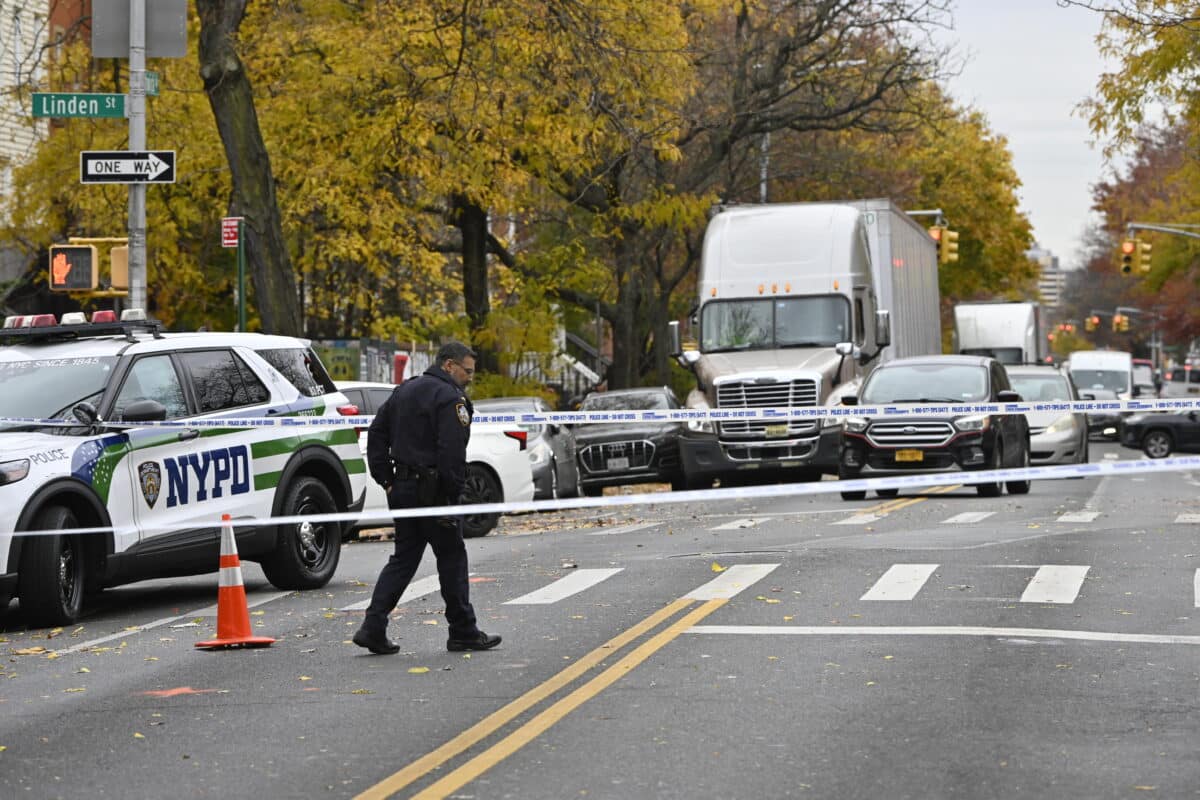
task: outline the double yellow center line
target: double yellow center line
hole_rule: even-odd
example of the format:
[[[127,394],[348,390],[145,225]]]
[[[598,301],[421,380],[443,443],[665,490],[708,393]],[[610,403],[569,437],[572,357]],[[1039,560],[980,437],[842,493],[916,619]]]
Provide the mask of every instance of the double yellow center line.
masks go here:
[[[358,795],[356,800],[372,800],[389,797],[464,752],[615,655],[623,648],[699,602],[683,596],[629,628],[528,692],[490,715],[444,744]],[[544,710],[480,754],[475,756],[414,796],[418,798],[443,798],[453,793],[520,749],[590,699],[726,603],[729,598],[718,598],[704,601],[631,651],[614,664]]]
[[[962,488],[962,484],[955,484],[946,486],[924,487],[922,495],[911,497],[899,498],[859,511],[857,515],[865,515],[882,516],[916,504],[929,499],[928,495],[944,494]]]

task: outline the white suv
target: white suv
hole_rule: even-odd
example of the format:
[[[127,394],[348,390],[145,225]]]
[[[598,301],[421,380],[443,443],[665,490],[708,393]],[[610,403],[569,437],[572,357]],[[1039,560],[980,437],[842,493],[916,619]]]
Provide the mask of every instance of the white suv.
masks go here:
[[[162,333],[157,323],[132,316],[118,323],[111,312],[96,312],[89,324],[81,314],[65,315],[61,325],[51,315],[7,319],[0,333],[0,610],[15,594],[30,625],[62,625],[78,619],[86,592],[142,579],[214,572],[218,569],[220,520],[224,513],[237,518],[316,515],[360,510],[368,478],[352,426],[172,427],[138,425],[150,421],[235,418],[337,417],[358,412],[336,388],[304,339],[248,333]],[[239,555],[260,562],[267,579],[281,589],[313,589],[327,584],[339,562],[343,526],[337,522],[305,522],[236,528]],[[111,531],[48,535],[13,535],[28,531],[107,528]],[[59,427],[19,421],[32,418],[78,422]]]
[[[509,431],[473,425],[467,449],[467,469],[462,501],[468,503],[526,502],[533,499],[534,489],[531,464],[526,450],[528,435],[526,431],[515,428]],[[363,414],[374,415],[380,406],[392,393],[395,387],[386,383],[350,381],[335,384]],[[466,515],[464,522],[464,537],[486,536],[498,524],[499,514]],[[387,512],[387,498],[383,489],[368,478],[367,498],[363,510]],[[392,517],[382,516],[358,526],[392,526]],[[368,433],[363,428],[359,440],[361,453],[365,459]]]

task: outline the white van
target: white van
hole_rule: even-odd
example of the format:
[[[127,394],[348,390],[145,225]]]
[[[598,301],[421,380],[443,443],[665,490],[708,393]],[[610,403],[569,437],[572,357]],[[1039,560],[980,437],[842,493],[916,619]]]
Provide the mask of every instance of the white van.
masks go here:
[[[1114,392],[1119,400],[1127,400],[1133,396],[1132,366],[1132,358],[1129,352],[1104,350],[1072,351],[1069,360],[1069,372],[1081,396],[1092,390],[1106,390]]]

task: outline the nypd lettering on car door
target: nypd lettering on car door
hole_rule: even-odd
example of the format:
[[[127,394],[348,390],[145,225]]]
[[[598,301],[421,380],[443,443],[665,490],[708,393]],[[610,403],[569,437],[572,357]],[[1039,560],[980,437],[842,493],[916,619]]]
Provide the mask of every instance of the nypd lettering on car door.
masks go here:
[[[140,464],[138,470],[143,494],[151,509],[165,479],[166,491],[166,506],[170,508],[191,503],[249,493],[252,485],[251,461],[248,448],[243,444],[164,458],[161,473],[157,472],[155,461]]]

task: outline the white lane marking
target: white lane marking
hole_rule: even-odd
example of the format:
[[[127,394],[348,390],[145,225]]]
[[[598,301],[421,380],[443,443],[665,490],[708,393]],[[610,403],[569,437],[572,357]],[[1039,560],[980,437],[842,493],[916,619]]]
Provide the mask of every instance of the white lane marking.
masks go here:
[[[1200,514],[1190,513],[1185,513],[1177,516],[1174,523],[1181,524],[1195,524],[1200,523]]]
[[[398,605],[403,604],[430,594],[440,589],[439,577],[435,574],[411,582],[399,600]],[[341,611],[364,611],[370,603],[370,598],[339,609]],[[469,576],[473,576],[477,573],[469,573]]]
[[[993,511],[976,511],[974,512],[963,512],[953,516],[943,521],[942,524],[971,524],[980,522],[997,513]]]
[[[1101,512],[1093,511],[1079,511],[1061,514],[1055,521],[1061,523],[1088,523],[1093,521],[1100,516]]]
[[[1065,604],[1074,603],[1089,570],[1089,566],[1071,565],[1042,565],[1037,571],[1026,588],[1020,599],[1024,603],[1044,603]]]
[[[595,536],[600,536],[615,535],[635,532],[663,524],[664,523],[658,521],[638,523],[621,526],[617,526],[610,529],[591,531],[586,535]]]
[[[1200,569],[1197,569],[1195,573],[1194,582],[1194,605],[1196,608],[1200,608]]]
[[[286,591],[261,594],[247,594],[247,608],[253,608],[283,597],[290,595],[292,591]],[[218,605],[211,605],[195,611],[182,615],[184,617],[216,617],[218,612]]]
[[[834,525],[857,525],[873,523],[884,517],[868,513],[862,513],[831,523]]]
[[[715,599],[730,599],[769,574],[779,566],[779,564],[750,564],[730,566],[718,577],[708,582],[687,594],[685,598],[703,601]]]
[[[551,604],[581,592],[621,572],[624,568],[606,568],[602,569],[580,569],[569,574],[540,589],[504,603],[508,605]]]
[[[871,626],[767,626],[704,625],[691,627],[685,632],[698,634],[753,635],[802,635],[855,636],[865,635],[892,636],[981,636],[1009,638],[1014,637],[1131,643],[1200,645],[1200,636],[1185,635],[1135,634],[1071,630],[961,626],[897,626],[893,627]]]
[[[138,626],[133,630],[128,630],[80,643],[64,649],[54,651],[59,655],[67,655],[86,650],[101,644],[123,638],[127,638],[139,632],[156,628],[183,619],[187,615],[181,615],[161,619]]]
[[[860,599],[866,601],[905,601],[912,600],[937,568],[939,564],[893,564]]]
[[[743,529],[756,527],[762,523],[768,521],[768,518],[758,517],[745,518],[734,520],[709,529],[710,531],[731,530]]]

